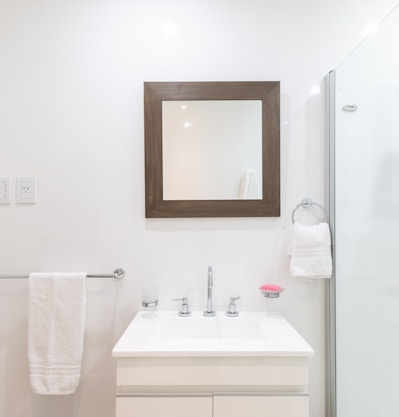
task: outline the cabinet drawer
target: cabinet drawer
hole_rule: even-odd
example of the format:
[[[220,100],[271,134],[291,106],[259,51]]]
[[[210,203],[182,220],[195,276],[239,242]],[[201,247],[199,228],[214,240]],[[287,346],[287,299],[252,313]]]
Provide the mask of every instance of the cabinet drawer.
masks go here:
[[[181,396],[177,395],[153,396],[138,396],[120,397],[116,399],[116,417],[158,417],[162,416],[167,417],[171,416],[176,417],[212,417],[212,396],[192,396],[188,395]]]
[[[309,417],[309,400],[307,396],[271,395],[215,395],[213,403],[214,407],[213,417],[241,417],[245,416],[256,417]]]
[[[153,385],[178,386],[229,386],[233,388],[244,386],[272,386],[276,387],[293,386],[299,387],[298,390],[304,390],[308,384],[308,357],[194,357],[171,357],[161,358],[155,357],[153,358],[118,358],[117,367],[117,385],[124,386],[131,386],[148,387],[150,392]]]

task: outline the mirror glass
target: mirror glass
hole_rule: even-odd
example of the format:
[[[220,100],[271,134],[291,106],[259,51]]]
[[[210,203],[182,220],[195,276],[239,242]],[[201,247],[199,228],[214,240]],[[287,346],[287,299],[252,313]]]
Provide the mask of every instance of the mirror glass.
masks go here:
[[[258,100],[206,100],[202,101],[162,101],[163,195],[164,200],[216,200],[261,199],[262,195],[262,102]]]
[[[280,215],[280,83],[276,81],[256,82],[144,82],[145,177],[146,217],[276,217]]]

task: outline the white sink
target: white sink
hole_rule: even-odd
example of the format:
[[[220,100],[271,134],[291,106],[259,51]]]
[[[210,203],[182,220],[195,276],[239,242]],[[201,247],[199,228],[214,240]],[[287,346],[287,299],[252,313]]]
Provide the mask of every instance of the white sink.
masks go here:
[[[199,317],[193,317],[182,319],[176,316],[161,319],[163,322],[160,329],[159,337],[166,340],[171,339],[181,339],[185,340],[190,339],[196,340],[201,339],[213,340],[232,339],[250,339],[254,340],[265,339],[267,333],[265,328],[261,325],[260,321],[248,317],[228,318],[221,315],[214,317],[210,317],[206,318],[200,315]]]
[[[179,317],[175,311],[166,311],[146,312],[142,311],[137,314],[113,349],[113,357],[176,356],[313,356],[313,350],[302,337],[288,322],[282,315],[276,313],[268,314],[261,312],[241,312],[238,317],[226,317],[225,312],[217,312],[216,317],[204,317],[202,312],[192,312],[191,317]]]

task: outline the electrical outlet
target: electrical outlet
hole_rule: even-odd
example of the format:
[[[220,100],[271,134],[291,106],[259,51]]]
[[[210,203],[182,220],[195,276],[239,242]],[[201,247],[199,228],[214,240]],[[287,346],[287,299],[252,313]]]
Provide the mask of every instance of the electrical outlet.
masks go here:
[[[16,202],[19,204],[32,204],[36,202],[36,179],[33,177],[16,177]]]

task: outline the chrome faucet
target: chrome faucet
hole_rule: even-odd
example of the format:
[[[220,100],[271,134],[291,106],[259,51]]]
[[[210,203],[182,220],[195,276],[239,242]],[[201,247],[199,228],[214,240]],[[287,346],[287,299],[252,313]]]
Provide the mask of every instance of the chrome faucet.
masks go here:
[[[209,317],[215,316],[215,311],[212,310],[212,300],[213,280],[213,271],[211,266],[208,266],[208,280],[207,299],[207,307],[206,311],[203,312],[204,316]]]

